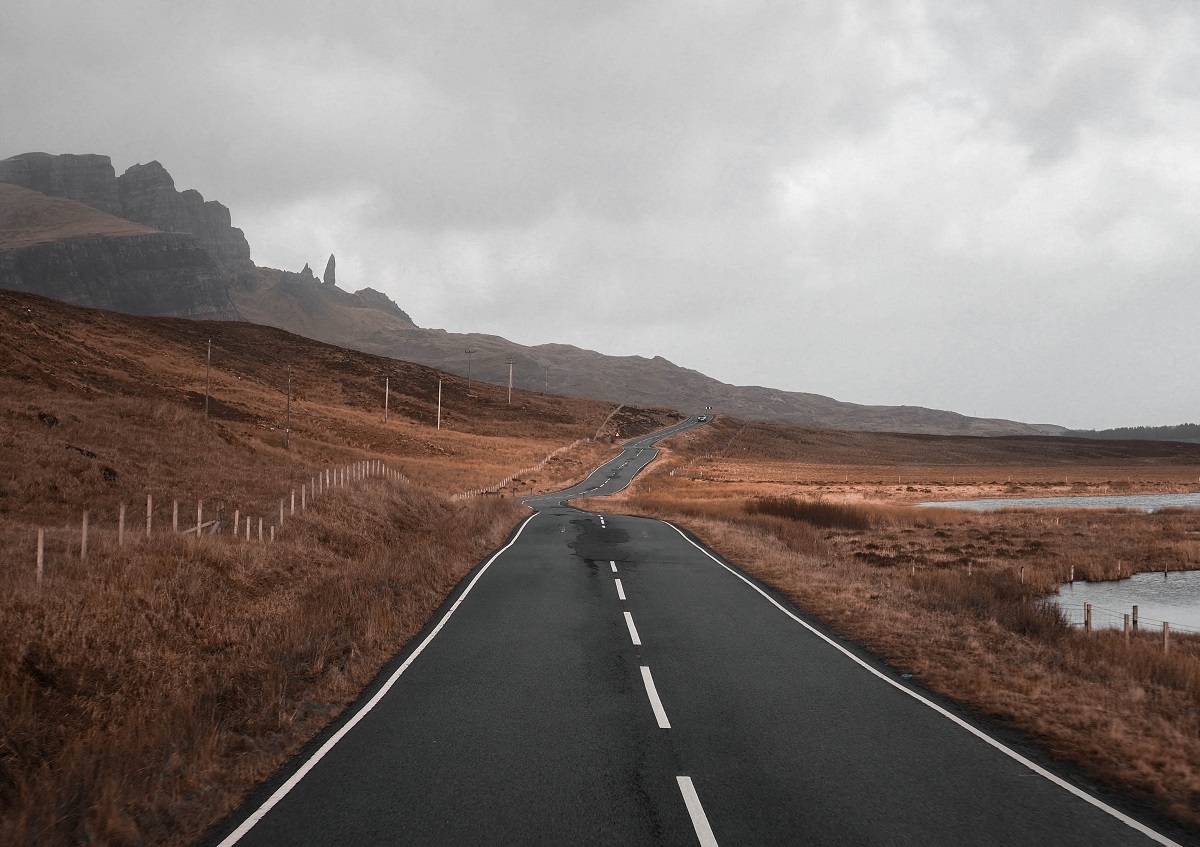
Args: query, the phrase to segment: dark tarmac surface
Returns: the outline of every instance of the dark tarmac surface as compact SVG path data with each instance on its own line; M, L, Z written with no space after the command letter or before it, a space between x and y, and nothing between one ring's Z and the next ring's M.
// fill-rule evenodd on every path
M537 512L456 590L430 624L342 717L205 842L223 845L492 844L1089 845L1177 844L1139 831L1125 812L1087 802L1063 784L1093 797L1095 789L1051 764L1039 752L988 739L962 713L922 692L881 664L830 637L821 628L662 521L584 513L562 504L568 496L599 496L620 489L654 457L652 441L698 423L694 420L630 443L621 455L570 491L526 500Z

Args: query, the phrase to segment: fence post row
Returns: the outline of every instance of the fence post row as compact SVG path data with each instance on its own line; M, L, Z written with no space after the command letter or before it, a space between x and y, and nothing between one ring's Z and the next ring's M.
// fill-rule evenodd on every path
M311 477L310 482L300 487L300 507L302 512L306 510L310 492L314 501L319 490L328 488L330 484L345 486L351 481L361 481L373 476L389 480L399 480L402 476L378 459L356 461L336 470L327 468ZM39 589L45 575L45 528L37 529L36 567L35 574ZM80 561L86 563L89 549L90 510L82 510L80 529ZM289 497L281 498L278 527L282 530L286 512L296 514L296 491L293 487ZM121 501L118 506L117 546L123 548L125 540L127 504ZM152 493L146 495L146 539L152 538L154 498ZM198 539L202 536L205 525L203 519L203 499L197 499L195 535ZM235 540L241 537L243 518L240 509L235 509L231 535ZM179 534L179 502L176 498L172 503L172 533ZM252 533L251 518L248 514L244 517L245 541L249 543ZM260 542L264 540L265 532L264 520L261 516L258 520L258 537ZM223 505L218 511L217 519L211 522L216 533L223 513ZM270 541L275 541L275 525L268 528ZM1136 606L1133 623L1136 629ZM191 534L193 530L189 528L184 534Z

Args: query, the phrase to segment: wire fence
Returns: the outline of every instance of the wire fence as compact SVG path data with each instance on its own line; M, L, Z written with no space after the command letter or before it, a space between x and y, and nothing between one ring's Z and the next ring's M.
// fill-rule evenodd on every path
M1087 628L1090 612L1090 626L1094 629L1109 629L1122 630L1125 626L1128 614L1131 627L1141 630L1161 630L1165 621L1141 615L1137 606L1132 606L1127 609L1117 609L1085 603L1072 603L1051 602L1047 604L1057 609L1068 624L1074 627ZM1200 634L1200 627L1184 625L1173 622L1167 622L1171 632L1181 634Z
M157 499L147 494L143 511L140 503L119 503L115 514L95 509L84 510L75 525L37 528L34 573L39 586L46 571L67 558L87 562L89 549L111 548L167 535L223 536L238 541L274 542L287 521L302 513L332 488L342 488L371 479L407 484L407 478L381 460L363 460L344 465L327 467L311 474L308 481L285 492L278 502L255 510L229 509L227 499L216 503L197 500L193 511L191 501Z
M568 452L582 444L592 442L591 438L578 439L570 444L556 449L535 465L517 471L500 481L489 486L468 490L451 495L450 500L455 501L468 498L493 494L498 494L518 480L532 473L542 470L551 461L563 453Z

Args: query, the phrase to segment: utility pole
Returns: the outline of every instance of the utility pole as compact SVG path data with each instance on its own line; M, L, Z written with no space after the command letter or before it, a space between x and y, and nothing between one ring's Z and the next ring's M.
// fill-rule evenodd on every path
M473 355L478 351L475 350L465 350L465 352L468 357L468 396L471 396L471 371Z
M292 368L289 364L288 369L288 389L285 422L285 449L290 449L290 410L292 395Z
M206 377L205 404L205 418L208 419L209 415L210 376L211 368L211 338L209 338L207 344Z
M509 369L508 384L508 405L511 405L511 400L513 381L513 371L514 359L510 356L506 361Z
M390 389L390 378L385 378L385 397L384 418L384 422L387 423L388 413L388 408Z
M438 393L437 416L437 429L440 430L442 399L442 379L439 375L438 384Z

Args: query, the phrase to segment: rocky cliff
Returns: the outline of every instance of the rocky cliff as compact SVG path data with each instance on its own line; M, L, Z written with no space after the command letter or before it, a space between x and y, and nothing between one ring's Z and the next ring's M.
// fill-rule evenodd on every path
M146 164L137 164L131 167L118 179L121 208L120 216L164 232L182 232L192 234L224 273L231 276L253 271L249 245L241 229L232 226L229 208L216 201L206 201L198 191L190 189L181 192L176 190L173 178L159 162L153 161Z
M157 233L87 236L0 252L0 287L42 295L73 304L140 315L173 315L190 318L235 319L239 316L230 299L228 282L207 253L188 233Z
M38 152L14 156L0 162L0 182L21 186L49 196L75 200L111 215L123 217L117 179L109 157L95 154L74 155L70 154L54 155Z
M217 201L207 201L195 190L177 191L171 176L158 161L134 165L118 178L108 157L101 155L26 153L0 161L0 181L30 189L52 197L72 199L102 211L162 232L191 234L209 255L220 272L233 279L254 270L248 243L242 230L232 226L229 209Z
M0 288L29 292L80 305L139 314L235 319L238 315L229 297L229 281L194 237L185 233L161 233L77 202L0 182Z

